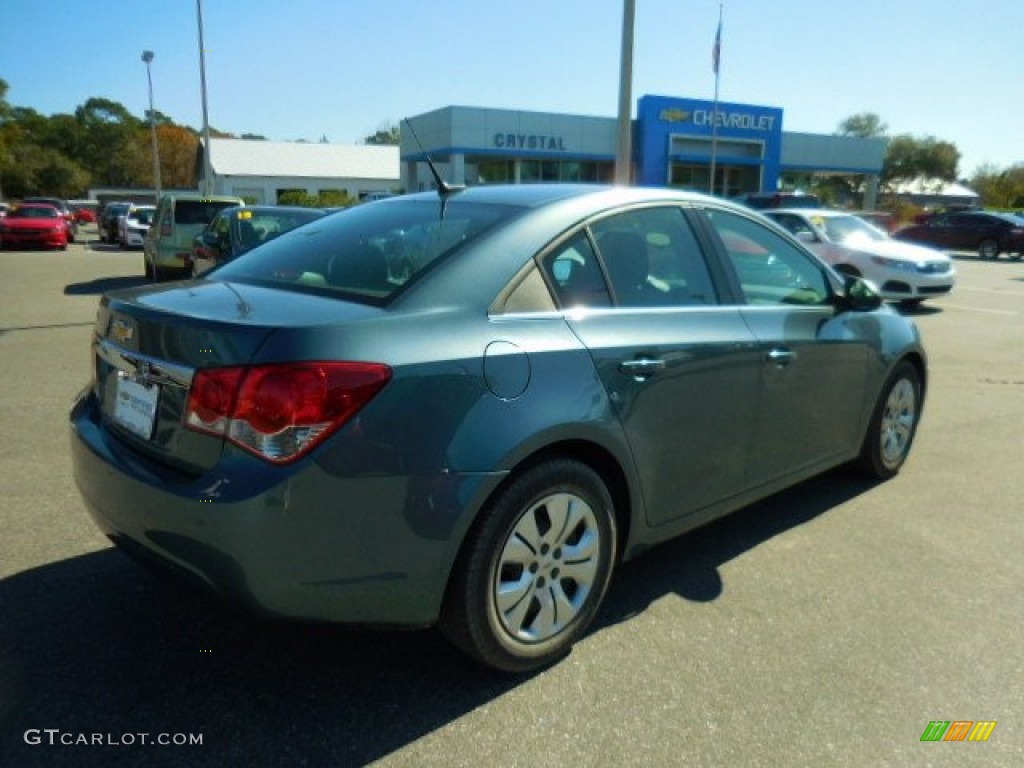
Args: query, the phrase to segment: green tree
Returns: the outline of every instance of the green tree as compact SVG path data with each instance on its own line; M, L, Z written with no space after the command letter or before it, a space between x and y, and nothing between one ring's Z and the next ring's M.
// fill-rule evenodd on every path
M1024 164L1016 164L1007 169L1001 170L990 164L979 167L969 181L971 188L980 195L984 205L998 208L1015 209L1024 208Z
M888 126L882 122L880 117L874 113L867 112L850 116L841 122L835 135L860 138L884 138L887 134Z
M883 165L881 180L884 186L891 188L898 183L920 178L954 181L957 177L960 153L952 143L939 140L931 136L919 138L906 134L892 137Z
M145 172L145 158L135 143L135 136L148 125L143 121L131 115L123 105L112 100L100 98L91 98L75 110L75 117L81 126L82 138L78 160L92 173L94 181L104 186L125 187L140 185L139 180Z
M396 146L400 144L400 126L397 124L389 124L385 123L372 135L365 137L364 144L369 145L389 145Z
M284 191L278 195L278 204L283 205L290 205L306 207L318 207L318 197L310 194L302 190L293 189Z
M359 202L344 190L321 190L316 197L315 206L324 208L345 207L349 207Z

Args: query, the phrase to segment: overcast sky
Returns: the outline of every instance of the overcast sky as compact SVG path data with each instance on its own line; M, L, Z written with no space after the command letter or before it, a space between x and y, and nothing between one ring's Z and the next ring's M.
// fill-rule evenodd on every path
M402 118L453 104L614 117L618 108L622 0L358 0L203 0L210 125L233 134L256 133L277 140L308 139L351 144ZM1003 168L1024 161L1021 37L1024 4L1019 0L975 0L943 4L930 0L860 0L840 3L817 0L729 0L725 1L719 97L724 101L783 108L785 131L832 133L844 118L861 112L876 112L892 133L931 136L954 143L961 152L960 176L969 176L983 163ZM47 114L71 112L90 97L114 99L142 118L148 103L143 49L155 52L152 68L156 108L180 123L201 126L196 2L192 0L71 1L23 2L0 12L0 76L9 83L8 102ZM711 99L714 91L711 52L719 10L718 0L637 0L633 100L645 94Z

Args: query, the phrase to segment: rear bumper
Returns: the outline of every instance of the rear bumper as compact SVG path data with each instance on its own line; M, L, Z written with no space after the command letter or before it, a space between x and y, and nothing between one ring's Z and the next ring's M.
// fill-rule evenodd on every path
M82 395L71 412L71 452L75 481L95 524L121 549L142 559L155 559L232 602L268 616L344 622L422 626L437 621L449 573L471 515L459 501L483 499L500 480L501 474L352 477L334 477L311 460L288 472L226 450L223 462L202 477L173 484L103 428L90 395Z

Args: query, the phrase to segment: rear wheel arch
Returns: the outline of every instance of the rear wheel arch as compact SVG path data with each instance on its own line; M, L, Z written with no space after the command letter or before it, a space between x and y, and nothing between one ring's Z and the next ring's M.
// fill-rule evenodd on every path
M599 445L571 440L547 446L520 461L487 497L462 539L447 581L438 627L453 644L485 665L508 672L534 671L563 656L583 634L599 609L606 589L621 555L631 519L627 478L613 455ZM569 512L560 506L567 497L581 503L579 523L563 529L556 521ZM574 557L568 547L580 546Z
M605 484L614 504L617 528L620 534L618 540L618 553L620 557L630 536L634 512L629 480L620 462L609 450L597 443L587 440L564 440L547 445L518 460L501 483L492 491L480 507L481 511L485 509L517 478L535 466L559 460L577 461L587 466L597 474ZM462 557L463 544L460 546L456 562ZM469 526L474 528L479 522L478 518Z

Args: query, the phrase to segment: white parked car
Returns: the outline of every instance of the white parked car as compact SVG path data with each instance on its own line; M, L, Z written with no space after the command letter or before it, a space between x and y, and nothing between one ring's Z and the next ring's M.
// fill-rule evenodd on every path
M143 247L145 238L153 219L156 208L152 205L140 205L131 207L120 221L120 243L123 248Z
M873 282L885 299L915 306L927 298L951 293L955 283L955 269L948 255L935 249L895 240L883 231L854 215L845 212L820 209L778 209L761 211L764 215L781 225L810 247L821 258L839 272L860 276Z

